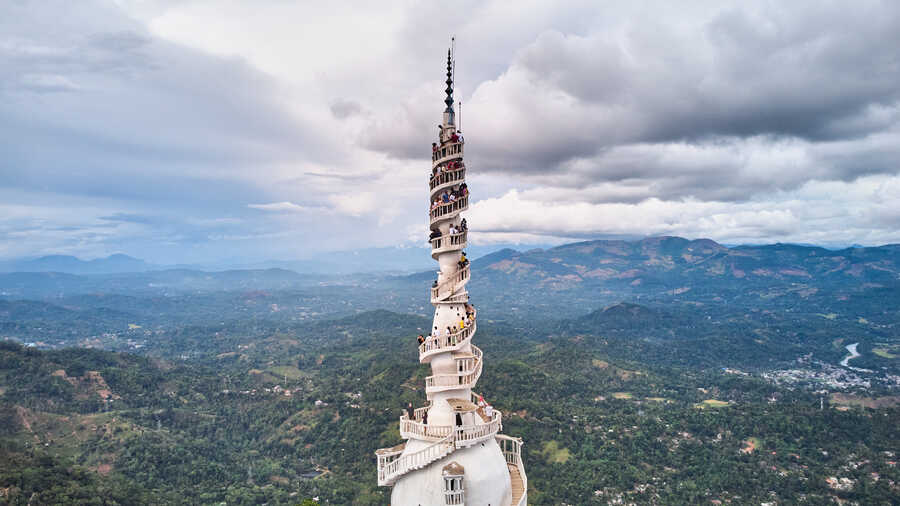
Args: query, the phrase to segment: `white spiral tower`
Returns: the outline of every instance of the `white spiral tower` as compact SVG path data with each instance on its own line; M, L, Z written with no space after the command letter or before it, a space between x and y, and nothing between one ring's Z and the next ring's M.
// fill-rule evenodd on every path
M400 436L407 441L394 447L376 450L379 486L393 486L391 504L395 506L463 505L478 506L517 506L527 504L527 480L521 458L522 440L499 434L502 427L502 415L473 391L483 369L483 353L472 343L477 327L477 312L469 303L465 286L470 278L470 266L463 253L467 243L468 226L460 216L468 207L468 189L465 181L466 167L463 161L464 141L457 128L453 102L453 54L448 50L445 109L438 140L432 147L432 170L430 178L429 223L432 234L431 240L432 256L439 264L437 279L431 290L431 303L436 307L431 332L419 345L419 362L430 365L432 374L425 379L427 405L409 411L400 417Z

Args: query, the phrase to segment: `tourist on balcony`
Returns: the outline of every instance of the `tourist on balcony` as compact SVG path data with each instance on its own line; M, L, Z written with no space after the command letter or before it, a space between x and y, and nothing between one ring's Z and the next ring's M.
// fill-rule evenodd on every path
M420 345L424 344L425 340L425 339L424 335L420 334L417 338L418 344Z
M485 415L490 419L492 419L493 412L493 408L490 404L486 404L485 409L484 407Z
M459 140L459 136L455 133L451 135L450 140L453 142L458 142Z
M458 267L461 268L465 267L468 263L468 260L464 251L461 254L461 255L460 259L458 263Z
M440 197L441 201L445 204L449 203L450 201L450 196L446 190L444 191L443 191Z
M459 232L463 232L467 230L467 223L465 218L463 218L460 224Z
M415 419L414 410L411 403L408 403L408 405L406 409L408 419L412 421L413 420Z
M432 145L433 152L436 152L438 150L438 146L436 142L433 142Z
M428 421L428 412L426 409L423 413L422 420L423 425L427 425Z
M464 140L463 133L460 131L457 132L458 136L458 142L462 143L466 142Z

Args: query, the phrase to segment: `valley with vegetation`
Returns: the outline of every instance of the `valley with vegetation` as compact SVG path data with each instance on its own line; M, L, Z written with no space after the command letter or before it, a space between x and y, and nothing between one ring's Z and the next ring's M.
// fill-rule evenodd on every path
M478 344L490 361L479 383L480 393L503 413L504 431L523 438L531 504L897 504L900 496L900 245L836 250L786 244L726 247L711 241L664 237L633 241L591 241L529 251L501 250L472 260L471 302L478 310ZM73 274L49 270L0 273L0 504L388 504L390 489L377 488L374 449L398 444L398 418L407 402L422 407L428 366L418 364L415 335L429 331L428 287L435 273L303 274L283 269L204 271L191 268L109 272L94 263L89 273Z

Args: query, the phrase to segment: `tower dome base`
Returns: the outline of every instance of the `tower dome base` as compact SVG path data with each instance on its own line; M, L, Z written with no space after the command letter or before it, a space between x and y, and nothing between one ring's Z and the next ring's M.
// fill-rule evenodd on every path
M507 506L511 504L512 496L510 476L505 458L495 439L492 438L468 448L458 449L449 455L422 468L411 472L399 479L393 487L391 498L391 506L444 506L445 502L443 468L454 461L465 469L464 481L465 501L466 506ZM404 453L416 451L428 445L425 441L409 440Z

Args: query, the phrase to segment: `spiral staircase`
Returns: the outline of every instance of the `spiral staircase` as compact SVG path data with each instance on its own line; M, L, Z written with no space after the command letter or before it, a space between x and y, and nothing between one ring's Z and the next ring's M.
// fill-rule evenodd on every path
M460 215L468 209L469 197L463 158L465 145L455 125L452 103L452 81L448 64L448 98L440 135L432 150L432 170L429 182L430 197L429 218L431 257L439 263L440 269L430 292L430 299L435 308L433 330L418 346L420 363L430 365L433 373L425 378L425 393L429 404L400 416L400 436L408 441L396 446L376 450L379 486L392 486L410 473L427 467L459 451L490 440L496 440L495 452L501 452L508 468L511 485L512 500L509 504L516 506L527 504L527 482L521 457L522 440L502 435L502 414L484 403L484 399L473 391L483 371L483 352L472 343L477 327L477 311L470 304L466 287L471 276L470 264L464 259L468 230ZM456 504L460 494L455 493L452 504Z

